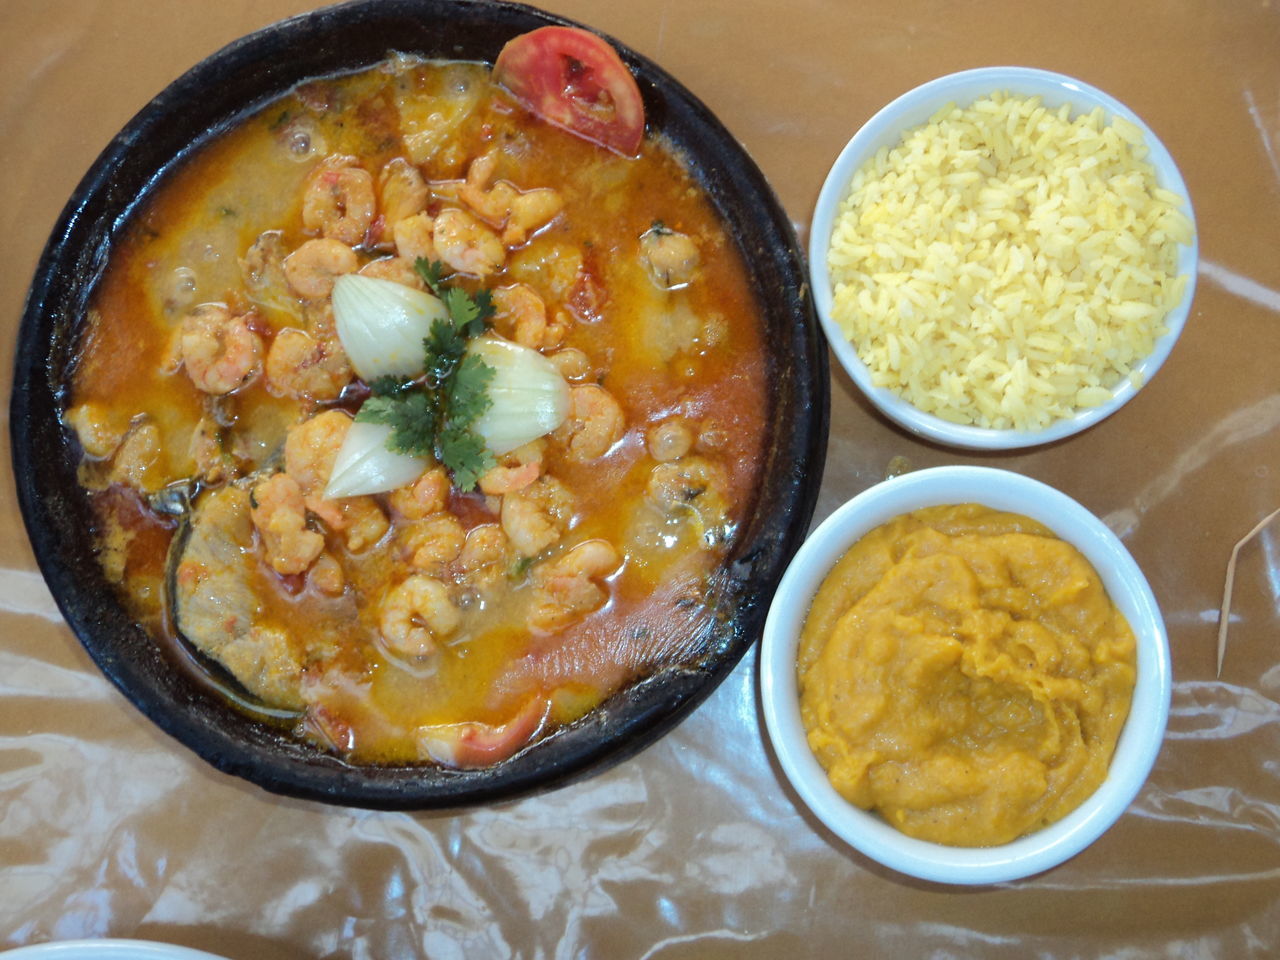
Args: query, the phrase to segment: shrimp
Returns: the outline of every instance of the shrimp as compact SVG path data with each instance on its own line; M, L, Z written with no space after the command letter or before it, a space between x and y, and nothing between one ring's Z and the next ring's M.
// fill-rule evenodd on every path
M353 371L338 338L318 339L298 329L286 328L277 335L268 352L266 362L266 377L268 389L274 394L322 402L337 399L353 377Z
M451 486L448 476L444 468L438 466L428 470L412 484L400 487L392 491L389 496L389 504L401 516L410 520L421 519L444 510L447 504Z
M189 377L197 389L212 395L224 395L246 384L256 376L261 367L262 341L251 327L249 313L233 316L225 304L207 303L195 307L184 316L180 336L181 356Z
M403 158L398 157L389 161L383 168L379 177L380 211L386 223L393 224L420 213L426 208L429 197L429 190L419 170Z
M581 250L568 244L547 242L544 238L513 255L509 272L514 279L530 284L548 294L552 299L561 300L571 296L584 272L585 259Z
M334 283L338 276L355 272L360 262L351 247L335 239L326 239L307 240L284 260L284 273L290 287L301 297L308 300L325 300L331 295Z
M320 555L325 545L324 536L306 527L306 511L302 491L296 480L283 473L277 473L253 487L251 499L251 518L262 540L268 562L276 572L283 574L298 574L306 571Z
M501 241L508 247L520 246L526 242L530 233L544 226L557 216L563 208L564 202L559 193L551 188L538 188L523 192L507 181L501 181L488 187L493 174L497 158L492 152L475 159L470 166L464 183L458 190L458 197L491 226L503 230Z
M359 553L380 541L390 528L390 523L386 515L372 496L355 496L325 503L336 503L340 517L339 521L330 525L335 529L344 532L347 550L353 554Z
M569 415L561 426L554 432L553 437L565 447L571 459L581 462L600 458L621 438L626 426L625 417L619 404L607 390L597 384L584 384L571 387Z
M503 496L500 513L502 529L520 556L531 557L557 542L570 527L573 513L573 496L564 485L550 475L544 475L523 489Z
M514 492L523 489L536 480L542 471L542 463L545 453L545 443L539 438L521 446L503 456L498 463L479 478L478 485L485 494L495 496Z
M667 462L679 459L687 454L693 445L693 436L688 426L680 418L673 418L662 422L649 430L646 436L647 448L652 458L660 462Z
M345 574L339 562L328 552L322 552L314 562L308 572L307 579L309 584L324 595L332 597L340 596L345 588Z
M478 486L486 495L495 496L515 492L526 487L537 479L541 470L541 462L508 466L498 465L491 468L478 479Z
M466 535L458 518L448 511L442 511L415 522L401 529L398 540L412 567L423 572L438 575L446 565L458 557L465 543Z
M308 508L329 522L328 515L313 502L328 483L336 457L352 421L350 414L337 410L327 410L290 429L285 441L285 471L297 481L308 501ZM335 501L323 501L331 504Z
M545 305L534 289L526 284L517 284L492 290L496 324L501 332L508 333L516 343L534 350L554 349L562 342L567 332L568 324L562 312L557 312L555 320L548 322Z
M694 278L701 261L698 247L688 235L671 230L658 221L640 237L640 249L641 259L654 283L662 289L677 289L688 285Z
M490 228L467 212L459 208L447 208L434 219L433 240L436 252L443 262L455 271L474 275L483 278L501 267L505 260L505 249L499 236Z
M369 262L358 271L360 275L391 281L419 290L425 290L425 283L415 270L411 259L405 256L392 256Z
M575 348L563 348L551 353L546 357L556 368L564 379L571 382L584 380L590 376L592 371L592 365L588 356L582 351Z
M478 590L485 590L493 586L505 576L508 559L509 542L500 525L489 523L476 526L467 533L465 543L456 560L459 581L463 584Z
M607 599L607 591L597 582L613 573L619 567L621 560L615 548L604 539L592 539L579 544L555 559L543 562L535 567L532 576L534 587L529 623L536 629L551 631L562 629L583 616L603 606Z
M437 641L445 639L457 630L461 622L461 613L449 596L446 586L440 581L424 574L415 574L408 577L386 595L379 607L379 629L387 648L394 654L412 657L427 657L437 650Z
M305 183L302 211L303 225L306 230L351 246L362 243L375 215L376 203L372 177L369 173L358 166L355 157L331 156L311 171Z
M322 494L332 472L334 462L352 421L350 415L338 410L327 410L292 428L287 435L285 445L285 470L300 486L307 509L318 516L331 530L345 532L347 550L358 553L380 540L390 527L389 521L376 501L370 495L335 499L327 498Z
M393 222L393 235L397 255L412 265L419 259L431 261L439 259L434 239L435 221L427 214L421 212Z

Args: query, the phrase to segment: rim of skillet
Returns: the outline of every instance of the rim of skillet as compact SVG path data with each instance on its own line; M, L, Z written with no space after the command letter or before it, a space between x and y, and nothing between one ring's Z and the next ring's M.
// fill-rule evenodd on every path
M753 159L704 104L656 64L605 34L635 76L644 100L649 129L661 131L702 187L747 265L771 350L768 388L774 407L765 439L761 477L753 505L716 579L718 609L696 656L626 686L591 713L492 767L459 771L431 765L358 766L239 711L177 664L172 652L129 617L91 547L92 514L76 478L77 450L59 419L70 385L83 314L105 269L112 243L175 167L228 128L306 80L370 67L393 51L438 58L493 61L507 38L547 25L584 26L525 5L494 0L354 0L280 21L228 44L180 76L134 116L97 157L65 206L41 256L21 319L11 402L11 452L19 505L40 570L69 626L110 681L158 726L217 768L280 794L330 803L384 809L447 809L501 801L565 785L630 757L668 732L714 690L761 634L770 598L810 523L824 466L829 420L828 359L794 228Z

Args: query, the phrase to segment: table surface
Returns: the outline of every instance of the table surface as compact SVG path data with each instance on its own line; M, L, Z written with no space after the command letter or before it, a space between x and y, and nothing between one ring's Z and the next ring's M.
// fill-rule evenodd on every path
M972 456L916 441L878 416L843 373L833 373L832 435L816 520L883 477L895 457L915 467L972 462L1021 471L1057 486L1107 520L1144 569L1167 619L1176 682L1167 737L1149 781L1122 820L1084 853L1042 876L1005 886L966 891L909 881L846 848L798 804L763 737L754 650L705 705L659 743L603 775L546 795L454 816L364 812L281 799L209 767L156 729L101 677L63 622L39 575L23 530L8 465L0 484L0 947L76 937L136 937L194 946L234 958L456 956L750 957L856 955L868 957L1235 957L1272 955L1280 946L1280 529L1272 528L1241 552L1225 671L1215 676L1215 641L1224 572L1234 542L1280 503L1280 66L1280 9L1268 0L1207 0L949 3L944 0L701 0L697 3L558 0L547 6L608 33L661 63L719 115L762 167L803 237L824 173L846 140L875 110L912 86L954 70L1010 62L1063 71L1103 88L1139 113L1164 141L1183 171L1198 216L1202 263L1188 327L1164 369L1125 409L1084 435L1029 453ZM6 379L27 284L62 205L100 149L139 108L190 65L246 32L316 5L303 0L207 3L142 0L6 0L0 20L0 146L1 324Z

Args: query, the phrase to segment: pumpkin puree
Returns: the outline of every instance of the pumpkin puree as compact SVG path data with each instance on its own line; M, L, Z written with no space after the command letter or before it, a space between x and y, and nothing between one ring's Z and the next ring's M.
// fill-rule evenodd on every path
M798 668L802 715L811 747L838 792L860 808L879 811L887 821L911 837L957 846L985 846L1007 842L1060 819L1084 801L1103 781L1129 709L1135 680L1135 640L1086 558L1042 525L1023 516L967 504L929 508L899 517L867 534L837 563L817 593L802 634Z

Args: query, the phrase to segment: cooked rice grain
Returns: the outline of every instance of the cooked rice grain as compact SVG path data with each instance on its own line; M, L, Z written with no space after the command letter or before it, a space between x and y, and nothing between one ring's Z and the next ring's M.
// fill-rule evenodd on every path
M1176 274L1178 245L1192 242L1192 224L1178 209L1182 199L1158 186L1139 128L1119 117L1108 120L1100 108L1071 120L1069 105L1049 110L1039 100L996 93L964 109L949 105L891 149L883 148L857 172L837 215L828 257L834 291L833 316L879 385L898 393L910 403L949 422L1033 431L1107 400L1165 330L1165 317L1184 295L1187 278Z

